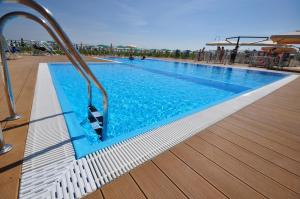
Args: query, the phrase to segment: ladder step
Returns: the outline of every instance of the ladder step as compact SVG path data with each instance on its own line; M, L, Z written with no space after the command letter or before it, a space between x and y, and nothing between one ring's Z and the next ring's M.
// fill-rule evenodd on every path
M88 119L90 123L90 124L98 136L101 141L103 140L102 130L103 128L103 117L94 106L89 106L88 109L89 110L88 115Z
M94 123L90 123L93 129L102 129L102 125L101 127L98 122L92 122Z

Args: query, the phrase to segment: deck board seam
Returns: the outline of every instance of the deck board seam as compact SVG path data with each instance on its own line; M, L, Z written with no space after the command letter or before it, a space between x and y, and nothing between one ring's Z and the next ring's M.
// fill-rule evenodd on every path
M152 158L150 161L151 162L156 166L154 167L157 167L162 174L167 177L167 178L178 190L182 192L183 195L187 198L189 198L186 194L173 180L159 167L153 160Z
M198 137L210 145L217 148L225 153L230 156L242 163L248 166L264 176L268 178L276 183L280 184L281 185L287 189L299 195L300 197L299 193L296 192L285 185L279 182L267 175L258 170L250 165L242 161L229 153L228 153L222 149L218 147L218 146L209 142L198 135Z
M202 176L198 171L193 168L193 167L183 160L170 149L170 151L174 156L180 160L187 166L192 170L202 177L210 184L226 197L229 198L231 198L228 195L221 190L215 185L209 181L206 177ZM205 156L204 157L210 161L218 167L223 170L234 178L238 180L239 181L240 181L247 186L249 186L243 182L239 179L237 178L227 171L214 162L210 160ZM202 156L202 154L197 151L195 151L192 147L192 151L193 150L197 153L201 154ZM251 187L249 188L253 189L256 192L260 194L260 193L255 190ZM182 144L186 144L184 141ZM189 145L188 147L190 147Z
M233 131L227 128L225 129L229 131L230 131L230 132L243 138L253 142L256 144L257 144L274 152L283 156L300 164L300 162L282 153L280 153L269 147L262 145L256 141L252 139L246 138L248 137L241 136L237 134ZM223 126L218 123L216 124L214 124L221 128L225 128Z
M300 150L295 149L291 147L286 144L285 144L275 141L275 139L271 139L267 136L263 136L263 135L257 133L255 130L251 129L247 129L248 132L254 134L258 136L266 139L270 141L278 144L288 148L291 150L296 151L294 152L300 153ZM227 124L227 122L237 127L238 128L242 128L239 126L235 124L237 123L230 121L230 119L225 121ZM280 136L282 135L278 135L277 133L275 133L276 135ZM284 137L287 139L290 139L286 137ZM240 122L243 123L243 121ZM247 124L250 125L252 124ZM246 123L245 121L244 123ZM296 142L298 142L297 140Z
M300 112L300 111L287 109L288 108L284 108L277 104L273 104L275 105L271 105L275 108L276 105L276 109L279 111L282 111L293 114L299 114ZM259 104L252 104L251 106L255 107L256 108L260 108L263 106ZM265 107L263 108L267 109L269 108Z
M220 135L217 134L213 131L209 129L208 130L208 131L221 138L226 140L231 143L249 152L250 153L251 153L265 160L266 161L267 161L281 168L282 169L283 169L288 172L298 177L300 177L300 176L294 173L279 165L273 162L272 162L269 160L251 151L246 148L235 143L230 140L220 136ZM265 146L260 145L263 147ZM238 134L237 136L239 136Z
M262 135L257 133L255 130L247 128L246 130L250 133L253 134L257 135L256 136L264 138L270 141L271 142L273 142L283 146L284 147L286 147L295 152L300 153L300 151L296 149L292 148L286 144L284 144L274 140L275 139L270 139L269 137L265 136ZM226 121L224 120L225 123L229 123L234 126L238 128L242 128L241 126L237 125L236 124L236 123L231 121L229 116ZM240 120L242 124L243 123L247 123L245 122L244 122ZM248 125L250 125L249 123ZM278 135L277 133L276 135Z
M297 143L298 141L300 145L300 139L300 135L292 134L294 133L287 132L283 130L279 129L279 133L276 134L291 136L290 138L287 138L290 139L294 139L292 138L291 138L291 137L295 136L297 138L299 138L299 142L298 140L296 140ZM255 119L245 117L246 120L250 120L254 122L259 123L261 125L269 127L274 128L273 126L267 125L258 120L253 120ZM231 118L233 118L242 122L244 122L243 119L241 119L243 116L230 115L232 116L228 117L228 119ZM300 112L299 113L300 115Z
M131 172L128 172L129 175L137 186L141 192L145 197L146 198L148 198L146 194L140 186L136 180L132 175Z
M103 199L105 199L106 198L104 194L102 189L99 189L101 196L102 194Z
M19 99L22 95L23 88L24 89L27 85L28 84L26 83L30 84L30 82L28 83L28 79L32 72L32 69L35 67L31 67L30 71L28 73L24 79L25 80L23 84L22 83L22 87L18 90L18 93L14 93L14 96L17 96L13 99L15 100L14 103L15 101L15 105L16 107L19 101ZM5 127L8 125L9 121L4 121L3 130L5 130ZM7 101L6 103L8 103ZM31 111L31 108L30 109Z
M21 79L18 77L23 77L24 71L19 69L19 71L17 73L14 71L13 76L10 77L14 78L10 80L13 81L15 79ZM5 100L4 97L5 99L5 94L3 93L1 93L0 98L1 102L3 97L3 100ZM13 68L9 65L11 64L8 62L9 70L12 71L14 70L11 70L16 67L13 67ZM4 88L3 82L1 82L1 86ZM10 73L11 75L11 72Z
M240 116L250 119L252 119L254 118L250 116L250 117L246 114L242 112L239 112L239 114L242 114ZM283 126L279 125L280 126L276 125L276 129L277 128L282 131L286 131L286 129L285 129L281 127ZM264 121L269 125L271 125L271 123L276 123L276 121L272 120L274 121L268 120L270 121ZM300 135L300 134L293 133L289 131L287 132L295 135L298 136Z
M185 144L193 150L198 152L199 153L210 161L217 165L219 166L217 167L219 167L228 173L236 179L238 180L249 187L253 190L266 198L270 198L268 197L264 194L260 192L254 188L246 182L245 182L241 179L235 175L234 176L231 172L224 168L213 160L209 158L205 155L196 149L192 146L185 142L184 144Z
M174 154L170 148L169 152L177 159L185 165L199 176L204 180L218 191L227 198L229 198L227 195L220 190L213 184L209 181L203 176L200 174L194 169L184 161L178 157L175 153Z

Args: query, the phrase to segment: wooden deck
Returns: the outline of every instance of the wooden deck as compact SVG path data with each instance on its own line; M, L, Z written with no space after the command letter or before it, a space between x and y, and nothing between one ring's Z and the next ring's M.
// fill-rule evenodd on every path
M294 81L269 95L219 122L182 143L140 166L86 197L87 198L225 198L300 198L300 89L300 77ZM23 155L34 90L38 62L57 61L64 60L64 57L25 57L10 62L11 73L18 112L24 117L20 120L3 124L6 142L14 145L14 150L0 157L0 198L13 198L17 197ZM3 94L1 92L0 120L7 116L6 106Z

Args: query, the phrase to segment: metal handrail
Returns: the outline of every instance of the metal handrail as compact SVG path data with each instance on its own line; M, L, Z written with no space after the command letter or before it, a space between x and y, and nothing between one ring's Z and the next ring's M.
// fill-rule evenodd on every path
M4 34L0 34L0 47L1 53L2 67L1 68L4 82L4 93L7 101L9 113L11 115L4 120L12 120L19 119L21 116L16 113L14 99L10 78L7 62L5 54L5 47L4 45L6 41L3 35Z
M45 21L39 18L32 14L25 12L21 12L17 11L15 12L7 13L0 18L0 37L1 39L0 44L2 59L2 63L3 67L2 68L4 76L5 82L5 88L7 88L6 95L7 101L8 99L9 111L11 116L8 118L11 119L16 118L17 115L15 111L15 107L14 102L11 85L10 76L9 74L7 61L3 55L5 55L5 50L4 46L5 38L3 34L3 28L6 22L11 19L17 17L24 17L32 20L43 26L54 40L65 53L68 58L75 67L79 73L83 76L87 83L88 87L89 94L88 97L88 101L89 107L91 104L91 84L89 79L70 53L65 47Z
M101 84L97 79L89 68L88 66L79 53L73 46L71 41L58 23L54 18L49 10L48 10L33 0L0 0L0 2L13 2L22 4L31 8L35 10L41 14L50 23L57 34L59 36L70 52L75 58L77 60L84 71L89 78L96 86L101 92L103 96L103 131L102 129L104 137L106 135L108 118L108 98L107 94L105 90ZM88 92L91 93L91 90Z

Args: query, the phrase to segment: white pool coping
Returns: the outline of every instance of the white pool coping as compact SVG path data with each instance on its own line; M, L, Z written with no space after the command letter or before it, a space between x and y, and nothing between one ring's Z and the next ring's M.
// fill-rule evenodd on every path
M33 103L25 151L25 160L22 167L22 173L19 198L79 198L84 196L148 160L149 160L172 147L204 129L221 120L244 107L267 95L281 87L298 78L298 75L291 75L285 78L207 109L178 120L137 136L88 155L86 157L76 160L75 155L68 131L51 77L47 63L41 63L39 66Z

